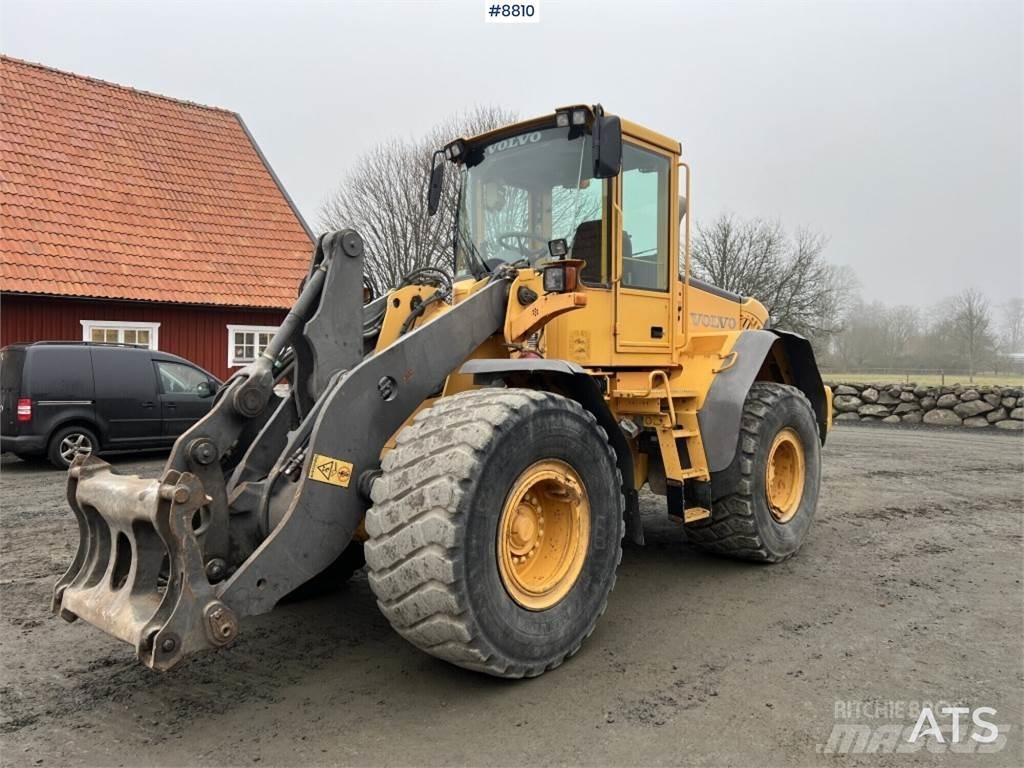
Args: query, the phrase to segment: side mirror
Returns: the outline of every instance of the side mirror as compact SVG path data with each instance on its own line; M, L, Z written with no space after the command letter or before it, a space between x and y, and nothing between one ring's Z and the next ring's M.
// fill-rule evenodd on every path
M216 393L217 387L213 382L207 381L199 383L196 388L196 392L200 398L205 398L211 397Z
M611 178L617 176L621 170L622 150L622 140L621 123L618 116L595 115L592 131L593 176L598 179Z
M444 173L444 162L443 158L440 163L433 166L430 173L428 193L428 215L433 216L437 211L439 207L441 195L443 189Z

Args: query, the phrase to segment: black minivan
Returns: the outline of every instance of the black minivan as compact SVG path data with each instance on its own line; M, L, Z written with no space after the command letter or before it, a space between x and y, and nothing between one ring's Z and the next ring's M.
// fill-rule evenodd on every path
M208 412L220 383L213 375L178 356L133 346L84 342L37 342L14 344L0 349L0 383L2 387L2 410L0 414L0 449L26 459L45 456L56 466L66 469L78 453L160 448L171 446L177 437Z

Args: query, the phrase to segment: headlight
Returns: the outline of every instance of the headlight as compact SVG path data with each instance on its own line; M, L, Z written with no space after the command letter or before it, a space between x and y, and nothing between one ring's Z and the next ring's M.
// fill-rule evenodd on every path
M563 267L549 267L544 270L543 277L543 287L546 293L560 293L564 291L565 287L565 271Z
M544 267L543 275L543 288L546 293L559 293L572 292L577 289L577 265L560 263Z

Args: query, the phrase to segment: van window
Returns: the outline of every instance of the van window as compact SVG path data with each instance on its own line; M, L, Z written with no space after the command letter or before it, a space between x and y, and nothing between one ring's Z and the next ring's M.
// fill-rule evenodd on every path
M209 379L204 373L190 366L177 363L157 361L159 376L160 389L163 394L199 394L199 384L209 384Z
M26 368L23 382L26 389L25 395L37 400L91 400L93 396L93 372L88 348L83 347L38 345L29 348L26 359Z
M156 379L151 360L150 353L123 347L93 347L91 351L94 367L97 399L108 399L112 401L143 401L152 400L156 394Z

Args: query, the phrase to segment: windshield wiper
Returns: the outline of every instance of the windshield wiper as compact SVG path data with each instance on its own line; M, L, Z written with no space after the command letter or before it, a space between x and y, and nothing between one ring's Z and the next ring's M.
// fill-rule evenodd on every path
M457 242L460 241L466 249L468 254L472 257L471 260L482 269L485 274L491 274L492 271L478 250L475 244L465 231L461 227L457 225ZM470 269L478 280L480 276L476 274L474 270Z
M475 244L465 231L461 227L460 219L463 188L460 182L457 208L454 216L455 240L456 250L460 240L466 248L473 261L482 268L484 273L490 275L492 271L487 264L479 252ZM481 279L472 268L471 270L475 279Z

